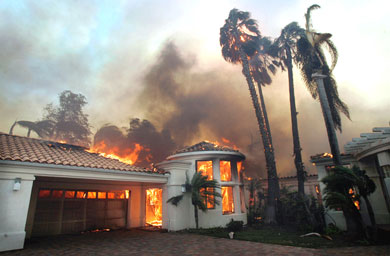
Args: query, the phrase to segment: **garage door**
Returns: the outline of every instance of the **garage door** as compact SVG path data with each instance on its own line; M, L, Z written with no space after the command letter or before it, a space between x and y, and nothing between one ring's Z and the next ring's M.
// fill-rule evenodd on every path
M86 230L107 229L117 229L126 227L127 209L129 195L129 191L97 191L75 190L40 189L38 196L33 225L32 236L39 236L59 234L67 234L78 233Z

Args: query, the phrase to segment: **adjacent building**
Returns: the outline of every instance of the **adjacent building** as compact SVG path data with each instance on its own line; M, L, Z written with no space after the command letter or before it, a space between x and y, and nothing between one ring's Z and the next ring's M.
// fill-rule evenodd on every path
M361 133L359 138L354 138L344 146L345 153L341 156L343 165L348 167L357 166L361 169L366 171L367 175L376 183L376 190L369 198L373 208L377 224L382 225L390 224L390 139L390 127L383 127L381 128L373 128L372 133ZM311 162L316 165L319 181L327 175L330 167L334 165L330 154L325 153L311 157ZM346 229L346 223L342 212L330 209L326 209L327 213L325 216L327 223L332 223L344 230ZM368 213L363 200L361 200L360 210L363 218L366 224L370 224ZM322 193L324 189L324 184L320 181L320 189Z

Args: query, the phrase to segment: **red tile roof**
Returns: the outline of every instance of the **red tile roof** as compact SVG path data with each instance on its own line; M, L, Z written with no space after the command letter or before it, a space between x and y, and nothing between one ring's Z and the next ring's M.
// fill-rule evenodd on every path
M136 172L157 173L162 173L157 171L153 171L149 169L134 166L121 162L118 160L104 157L96 153L90 153L86 151L86 148L78 146L49 141L6 134L0 132L0 160L7 160L16 161L59 165L91 168L115 170Z
M204 151L220 151L235 152L239 152L239 151L228 147L219 145L207 141L203 141L201 142L191 146L186 147L183 149L177 151L173 154L185 153L189 152Z

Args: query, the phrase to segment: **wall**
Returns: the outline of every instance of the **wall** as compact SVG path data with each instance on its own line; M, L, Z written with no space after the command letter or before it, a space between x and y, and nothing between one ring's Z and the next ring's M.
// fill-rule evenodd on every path
M0 170L0 246L0 251L14 250L23 248L25 236L25 227L33 182L34 178L34 175L19 174L15 175L4 169ZM15 178L21 178L21 185L20 190L13 190Z

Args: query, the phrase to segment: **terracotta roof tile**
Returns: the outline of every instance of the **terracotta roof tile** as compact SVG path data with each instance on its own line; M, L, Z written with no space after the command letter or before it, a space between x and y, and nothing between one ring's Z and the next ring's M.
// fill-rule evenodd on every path
M183 149L177 151L173 154L185 153L189 152L204 151L220 151L235 152L239 152L239 151L228 147L219 145L207 141L203 141L201 142L191 146L186 147Z
M40 163L45 164L51 164L71 166L93 168L126 171L134 172L157 173L162 173L159 171L154 171L149 169L138 167L121 162L118 160L104 157L96 153L88 153L85 148L78 146L49 141L6 134L0 132L0 160L5 160Z

